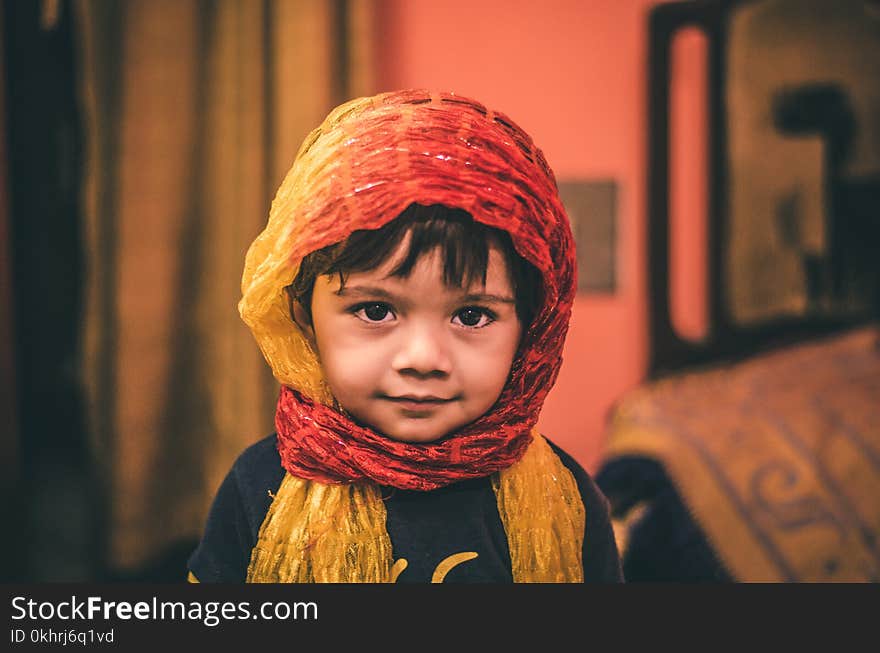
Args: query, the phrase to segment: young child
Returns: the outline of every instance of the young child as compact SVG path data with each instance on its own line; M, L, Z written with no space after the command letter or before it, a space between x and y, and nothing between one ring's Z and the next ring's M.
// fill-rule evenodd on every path
M530 137L505 116L457 95L405 90L351 101L335 109L306 139L273 202L267 227L247 252L239 309L281 385L275 433L245 450L219 488L199 546L189 559L190 581L307 582L614 582L623 580L605 499L586 472L569 456L534 429L544 400L556 379L575 292L575 255L571 232L550 168Z

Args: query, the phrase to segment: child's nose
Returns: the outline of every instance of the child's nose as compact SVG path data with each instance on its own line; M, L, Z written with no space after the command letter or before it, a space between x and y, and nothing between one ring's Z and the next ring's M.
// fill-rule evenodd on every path
M413 323L407 326L401 335L402 340L394 359L394 368L401 372L410 371L416 372L421 375L440 374L449 374L451 370L451 359L443 329L433 325Z

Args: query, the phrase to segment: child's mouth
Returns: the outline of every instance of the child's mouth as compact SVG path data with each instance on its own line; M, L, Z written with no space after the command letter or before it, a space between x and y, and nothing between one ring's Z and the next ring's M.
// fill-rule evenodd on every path
M384 396L383 398L393 402L403 408L408 410L419 411L432 410L430 409L455 401L455 397L448 399L430 396L426 397L402 396L400 397Z

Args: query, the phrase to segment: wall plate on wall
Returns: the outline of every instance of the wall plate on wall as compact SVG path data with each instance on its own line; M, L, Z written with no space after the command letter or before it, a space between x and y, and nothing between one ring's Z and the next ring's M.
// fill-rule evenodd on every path
M569 179L558 182L560 196L570 220L576 246L578 271L578 292L601 293L613 293L616 289L617 182L612 179Z

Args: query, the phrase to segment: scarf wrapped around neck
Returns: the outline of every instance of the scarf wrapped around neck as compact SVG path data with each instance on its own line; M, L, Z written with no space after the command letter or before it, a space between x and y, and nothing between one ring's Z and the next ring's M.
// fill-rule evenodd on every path
M467 478L490 477L509 544L514 581L564 582L581 580L585 511L573 477L535 428L542 405L558 374L575 291L575 253L570 227L550 167L529 136L506 116L455 94L408 90L357 99L337 107L306 139L273 201L267 226L250 247L246 258L239 309L282 387L275 416L279 451L286 474L262 524L248 571L248 582L389 582L396 577L379 486L429 491ZM336 402L322 374L319 360L289 314L284 288L292 282L305 255L344 239L357 229L379 229L412 203L444 205L468 211L477 222L508 231L517 253L539 270L543 278L542 303L522 340L501 395L491 411L434 444L399 443L353 421Z

